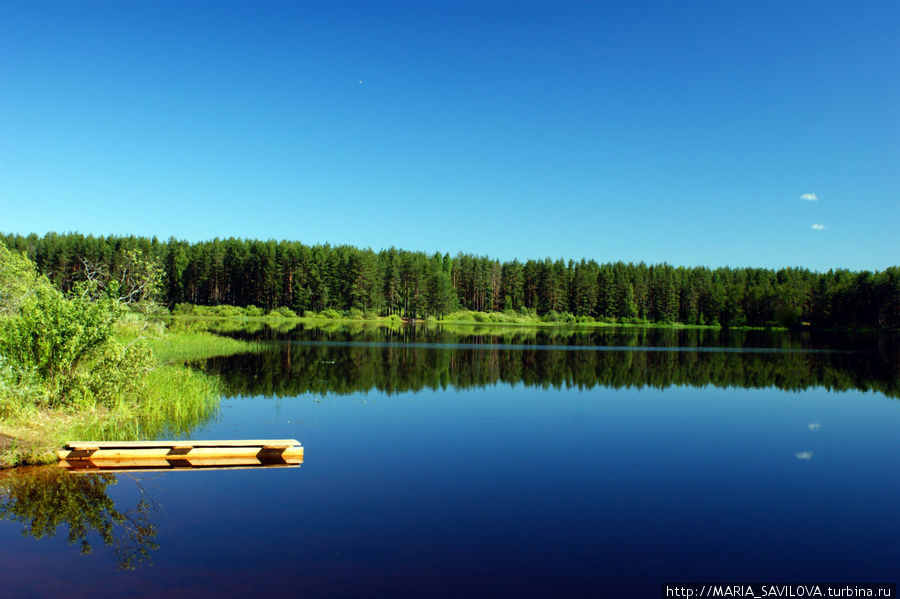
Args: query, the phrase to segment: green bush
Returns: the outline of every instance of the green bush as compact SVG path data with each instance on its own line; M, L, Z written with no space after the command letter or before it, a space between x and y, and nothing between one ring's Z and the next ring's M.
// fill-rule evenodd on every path
M551 310L541 318L542 321L547 322L559 322L560 318L559 313L554 310Z
M257 306L249 305L243 309L245 315L253 317L263 316L265 313L263 309Z
M27 263L27 259L0 246L0 297L3 309L0 330L0 356L4 358L6 380L16 379L23 384L39 383L46 390L35 399L55 406L86 401L108 403L131 390L133 384L149 364L149 352L137 343L124 347L113 339L114 325L126 312L124 305L102 293L96 283L80 283L68 298L53 287L45 277L37 277ZM16 284L9 283L11 277L18 279Z
M172 310L172 315L192 315L196 314L194 305L187 303L177 303Z

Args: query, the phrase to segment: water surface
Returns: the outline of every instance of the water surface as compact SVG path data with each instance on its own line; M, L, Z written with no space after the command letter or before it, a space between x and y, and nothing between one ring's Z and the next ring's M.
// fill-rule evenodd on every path
M615 330L576 334L560 331L332 328L232 332L266 342L259 353L209 360L198 366L221 376L226 389L218 418L192 433L195 438L297 438L307 448L301 468L76 476L48 468L4 474L0 482L0 579L10 596L86 595L111 596L239 596L281 593L307 597L488 596L656 597L662 581L893 581L897 580L900 410L896 338L890 336L748 332Z

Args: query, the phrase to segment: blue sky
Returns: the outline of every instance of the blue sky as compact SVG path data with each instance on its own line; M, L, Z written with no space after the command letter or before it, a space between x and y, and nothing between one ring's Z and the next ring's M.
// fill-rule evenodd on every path
M900 3L892 2L400 2L0 2L0 232L59 232L172 236L194 241L227 236L483 254L501 258L587 258L687 265L880 269L900 262Z

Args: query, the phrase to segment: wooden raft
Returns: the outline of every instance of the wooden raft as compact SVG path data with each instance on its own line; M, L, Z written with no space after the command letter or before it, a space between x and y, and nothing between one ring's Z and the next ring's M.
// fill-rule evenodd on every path
M141 441L117 442L71 441L62 449L57 452L60 466L76 470L169 469L242 467L281 465L300 465L303 461L304 450L298 441L293 439L265 439L261 440Z

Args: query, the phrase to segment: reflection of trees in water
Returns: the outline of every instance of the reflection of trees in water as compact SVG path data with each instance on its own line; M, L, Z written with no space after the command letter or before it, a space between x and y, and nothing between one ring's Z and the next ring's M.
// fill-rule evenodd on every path
M472 336L457 339L459 347L435 346L438 340L410 343L380 343L374 333L356 335L347 332L331 334L318 330L295 342L274 344L261 353L210 359L205 365L207 371L220 375L228 394L292 396L304 393L349 393L374 389L391 393L430 388L470 388L503 383L550 387L664 388L675 385L758 388L773 387L784 390L800 390L820 386L833 390L875 390L892 397L900 396L900 381L896 345L848 343L861 351L806 351L803 338L778 338L785 346L768 353L761 338L741 337L754 352L729 345L730 351L719 351L701 344L695 334L681 335L681 331L652 332L650 340L637 333L615 345L628 351L596 351L567 337L534 339L542 347L533 349L527 343L513 347L496 346L497 339ZM658 351L672 346L688 350ZM382 333L382 340L398 333Z
M58 528L64 525L68 528L67 539L70 544L80 543L82 554L91 554L92 548L88 538L91 533L97 533L106 545L111 546L118 557L120 569L134 569L149 560L151 552L159 548L154 540L158 531L152 520L160 511L159 504L147 495L140 480L134 479L142 497L134 507L121 512L107 493L107 487L118 482L117 476L109 473L75 474L56 467L37 467L11 470L0 472L0 519L20 522L23 526L23 534L38 539L55 536Z
M897 351L900 340L896 333L882 332L809 330L803 331L748 329L626 327L577 328L563 327L540 327L475 324L386 325L367 322L341 322L251 321L209 319L200 321L189 321L191 327L208 328L216 332L246 339L266 341L279 340L349 342L454 343L483 345L500 344L545 344L566 346L677 347L805 349L871 351Z

